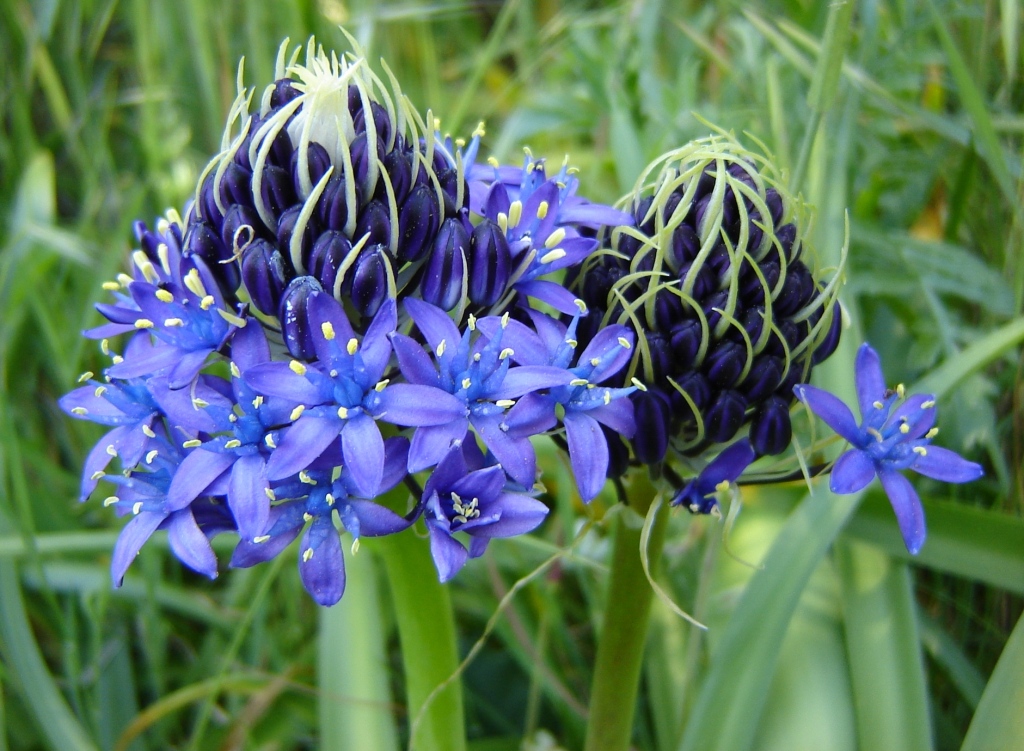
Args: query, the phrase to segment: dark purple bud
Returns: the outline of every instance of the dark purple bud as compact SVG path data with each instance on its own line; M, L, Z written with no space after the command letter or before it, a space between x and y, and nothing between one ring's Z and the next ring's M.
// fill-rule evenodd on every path
M233 254L237 238L238 247L243 247L257 237L265 234L265 228L255 209L240 204L236 204L230 208L224 219L220 235L225 248Z
M727 278L732 264L732 258L726 248L722 243L718 243L712 249L705 262L712 270L715 275L720 278Z
M439 228L441 212L434 189L427 185L418 185L412 191L399 212L399 238L397 253L399 262L416 262L428 252Z
M469 249L470 239L469 234L460 220L453 218L446 220L441 226L426 265L422 282L421 291L422 299L446 311L452 310L461 301L463 280L465 273L465 258Z
M412 182L412 173L411 154L395 149L383 157L382 168L387 174L390 181L397 205L402 205L409 193ZM377 185L377 197L387 202L386 190L382 180Z
M302 208L302 205L295 205L283 212L278 221L277 234L278 245L286 259L290 262L291 256L290 245L295 226ZM311 250L314 238L319 234L319 229L316 225L315 217L311 216L305 226L301 240L300 257L305 259Z
M782 453L790 444L792 437L792 430L789 404L787 400L778 396L771 396L759 407L752 420L750 430L750 440L755 452L759 455L776 455Z
M656 227L654 214L652 213L650 217L647 216L653 203L653 196L647 196L640 201L636 206L634 210L634 217L637 226L643 234L649 237L653 235Z
M784 208L783 200L777 190L769 187L765 193L765 202L769 210L774 226L778 227L782 219Z
M714 347L707 355L703 365L705 374L712 385L718 388L731 388L736 382L745 367L747 355L745 347L728 340L723 340Z
M744 422L747 405L747 401L739 392L732 390L726 390L721 392L705 413L704 421L705 429L705 439L713 443L723 443L732 439Z
M458 171L454 168L448 168L438 173L438 180L441 186L445 204L444 208L446 217L453 217L463 206L468 200L469 192L468 185L463 178L462 205L457 203L458 192Z
M334 290L335 283L339 269L352 248L352 243L342 232L334 230L327 230L320 235L314 244L306 265L308 273L318 279L326 291L330 293Z
M496 303L505 292L510 273L511 255L507 240L501 229L496 223L486 219L473 229L470 240L470 249L468 257L468 297L475 305L490 306Z
M788 266L786 278L781 291L773 303L773 311L776 316L787 317L795 313L805 306L813 297L816 291L816 287L811 273L802 262L797 261Z
M341 176L335 173L328 182L318 202L317 213L322 224L328 229L340 231L344 229L348 219L348 207L346 191L346 180ZM358 190L355 199L355 207L357 212L359 205Z
M370 101L372 114L377 137L386 146L390 141L393 130L391 120L385 108L378 102ZM353 114L354 129L357 134L366 133L365 110L361 105L361 101L357 112Z
M692 366L697 356L702 339L702 328L698 320L686 320L678 323L670 329L670 338L674 362L681 368L688 369Z
M241 261L241 276L252 303L261 313L272 316L278 313L282 296L289 280L289 268L278 249L264 239L257 239L248 245L243 253Z
M307 161L311 186L316 186L332 165L329 155L323 146L315 142L310 142L307 151ZM302 195L301 178L299 171L299 152L297 151L292 154L290 165L294 193L297 197Z
M778 228L775 233L784 254L788 261L795 261L800 255L799 248L797 245L797 233L796 226L791 223Z
M225 170L220 184L222 201L225 205L240 204L251 207L255 205L252 193L252 172L246 168L232 161Z
M354 241L359 242L365 235L369 236L366 242L367 246L379 244L390 245L391 231L390 212L386 204L376 199L369 202L363 210L358 218L353 236Z
M781 383L784 367L783 361L776 356L762 354L756 358L743 383L742 388L749 402L754 403L761 401L778 388Z
M609 454L609 461L606 476L613 479L620 477L625 474L629 467L629 448L621 436L616 432L607 427L602 425L601 428L608 446Z
M764 307L757 306L749 308L740 316L739 321L747 335L751 344L756 344L760 338L764 323ZM743 344L744 340L740 331L735 327L730 327L726 335L731 340L739 344Z
M354 118L362 111L362 98L358 87L354 84L349 86L347 96L348 108L351 116Z
M265 166L262 175L260 188L263 201L265 206L274 217L279 217L283 211L297 204L298 200L294 191L292 175L284 169L274 166Z
M834 303L832 310L832 318L826 336L814 351L812 358L812 363L816 365L828 358L836 349L840 341L842 325L842 320L841 309L839 303Z
M392 265L391 258L386 246L381 243L363 248L353 266L348 271L342 287L343 294L349 297L356 311L366 318L374 316L380 306L388 298L388 280Z
M763 260L757 265L764 279L764 283L749 265L749 261L745 261L744 268L741 277L739 292L740 298L749 306L764 306L766 293L765 284L769 295L777 283L780 273L780 268L777 260Z
M698 179L698 183L693 200L698 202L713 190L716 180L716 167L712 162L700 175ZM691 216L694 214L691 210Z
M361 198L368 198L373 194L376 184L372 186L368 184L369 166L372 155L368 147L366 134L362 133L355 138L350 145L351 160L356 177L357 191ZM376 144L376 153L379 160L384 158L384 146L378 137Z
M184 257L197 256L201 258L212 268L220 262L231 257L231 253L225 246L212 226L205 222L195 222L190 225L185 240Z
M199 203L201 218L206 221L216 225L223 221L223 215L216 204L214 190L214 177L212 173L206 179L200 192Z
M669 268L677 271L685 265L690 263L697 255L701 246L700 239L694 229L687 224L682 223L673 232L671 242L670 252L667 259Z
M253 136L259 128L262 122L261 118L257 115L252 115L249 119L249 124L247 134L234 153L233 160L239 165L251 171L252 167L249 156L249 152Z
M656 330L644 332L650 356L655 379L659 381L672 372L672 349L670 343L663 334Z
M275 85L270 100L270 105L272 109L276 109L286 104L302 93L293 85L293 80L286 78L275 80Z
M655 318L656 326L663 330L669 330L682 319L685 311L683 303L678 294L668 289L661 289L656 293L655 302Z
M791 351L797 346L802 338L802 333L799 326L791 321L787 320L775 320L777 331L773 331L770 335L764 351L769 354L781 357L786 357L786 352L779 337L780 332L786 344L786 348Z
M678 380L675 387L669 392L673 414L680 422L686 425L696 425L697 417L710 402L714 394L710 385L704 375L696 371L691 371ZM686 398L680 391L685 392Z
M618 252L625 256L625 259L613 258L609 258L609 263L613 263L624 271L628 270L631 259L636 255L642 245L642 241L626 232L620 232L618 239L617 246Z
M295 277L287 286L281 300L278 316L282 326L282 332L288 351L294 358L310 361L316 359L313 337L308 318L307 311L310 298L316 294L324 294L323 288L317 280L310 275Z
M582 298L589 308L605 308L608 304L608 298L612 288L625 272L617 266L607 265L602 264L594 267L588 271L580 291Z
M645 464L653 464L662 460L667 450L669 437L670 404L664 393L654 387L645 392L636 392L632 395L637 431L632 441L635 455L639 461Z
M717 278L714 272L707 264L703 264L696 273L690 293L691 297L698 301L702 301L710 295L717 285ZM682 266L679 271L679 278L685 281L691 272L691 264L687 263Z
M720 311L725 309L728 302L729 290L722 290L710 296L704 301L703 310L707 320L708 328L709 332L713 332L721 317ZM741 315L742 311L736 310L733 315Z

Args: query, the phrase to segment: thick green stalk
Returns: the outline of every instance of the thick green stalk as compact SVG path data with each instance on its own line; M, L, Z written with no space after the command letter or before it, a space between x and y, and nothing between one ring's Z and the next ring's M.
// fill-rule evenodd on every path
M377 540L378 548L382 553L392 594L399 634L406 685L411 751L465 751L466 746L461 685L456 679L433 697L429 706L421 713L422 708L435 689L454 675L459 666L453 610L447 588L439 583L427 540L417 537L412 530Z
M600 633L592 687L585 751L624 751L629 749L653 593L644 571L640 555L642 521L631 509L624 509L617 519L610 579L602 629ZM667 505L658 510L649 541L648 554L652 572L660 559L668 513Z

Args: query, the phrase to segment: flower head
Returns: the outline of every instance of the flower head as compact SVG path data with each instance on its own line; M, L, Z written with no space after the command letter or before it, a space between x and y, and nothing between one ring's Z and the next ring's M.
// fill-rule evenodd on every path
M837 433L851 444L851 448L837 459L831 473L830 488L834 493L845 494L861 491L877 475L889 497L908 551L915 555L924 542L926 533L923 510L918 494L900 470L910 469L928 477L945 482L964 483L979 479L983 473L982 466L964 459L951 450L930 445L938 430L934 425L936 414L935 396L931 395L906 396L902 384L895 389L886 388L878 353L866 342L858 351L855 366L856 389L862 419L859 425L847 406L832 394L810 385L795 386L794 394Z

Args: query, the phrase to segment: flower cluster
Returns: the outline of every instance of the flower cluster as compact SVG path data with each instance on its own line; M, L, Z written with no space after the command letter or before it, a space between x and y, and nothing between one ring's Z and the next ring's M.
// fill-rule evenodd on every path
M246 567L274 558L300 536L298 566L304 586L319 604L341 599L346 581L340 532L360 538L390 535L422 522L440 578L445 582L492 540L536 529L549 510L539 497L538 468L532 439L549 434L567 451L579 495L585 503L630 465L649 465L657 475L666 459L705 468L676 488L673 504L704 515L759 455L782 453L789 444L794 393L820 411L859 451L836 465L835 483L859 487L877 472L892 494L898 467L943 476L923 458L930 418L896 412L886 396L858 429L825 395L803 386L813 367L837 347L839 322L833 281L806 265L797 223L800 204L778 188L769 167L718 135L668 155L653 164L623 202L624 212L579 195L579 181L567 163L549 176L546 162L528 152L522 167L478 160L482 127L467 142L442 135L431 113L417 114L392 77L386 86L359 53L328 56L310 40L303 65L282 45L275 78L251 109L256 91L240 86L219 154L209 163L183 216L172 210L152 228L137 223L131 271L104 285L114 301L96 305L107 323L85 332L111 361L102 374L83 373L81 385L60 400L69 415L110 427L86 458L81 489L83 501L104 481L115 489L105 502L130 519L118 539L111 569L116 586L147 539L159 528L182 563L213 578L218 573L211 536L230 531L238 536L231 566ZM390 492L404 483L413 497Z

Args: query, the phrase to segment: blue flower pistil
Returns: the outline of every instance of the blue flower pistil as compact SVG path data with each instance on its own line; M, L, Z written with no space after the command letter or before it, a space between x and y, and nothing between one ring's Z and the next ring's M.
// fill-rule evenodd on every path
M878 353L865 342L858 351L855 364L856 391L862 419L859 425L849 408L835 396L821 389L807 385L794 386L794 394L838 434L850 443L851 448L837 459L831 473L830 488L834 493L845 494L859 492L877 476L890 500L908 551L915 555L924 543L926 532L923 508L914 487L900 471L909 469L936 480L954 483L967 483L983 476L982 466L964 459L954 452L930 443L938 432L935 426L936 404L934 395L906 395L902 385L892 390L886 388Z

